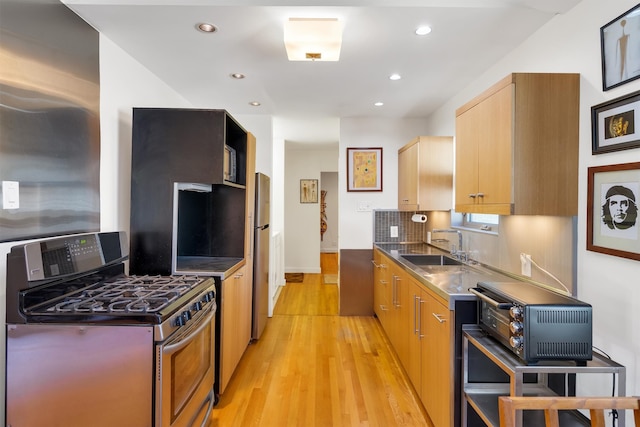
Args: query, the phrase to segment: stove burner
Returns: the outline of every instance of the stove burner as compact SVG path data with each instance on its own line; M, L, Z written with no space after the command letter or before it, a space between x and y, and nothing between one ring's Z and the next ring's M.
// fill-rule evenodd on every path
M46 312L53 313L155 313L166 307L204 280L193 276L126 276L93 284L75 293L69 294L62 300L46 308Z

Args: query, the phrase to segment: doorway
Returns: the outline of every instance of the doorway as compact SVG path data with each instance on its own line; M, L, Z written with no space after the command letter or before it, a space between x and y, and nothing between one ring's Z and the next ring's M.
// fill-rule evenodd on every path
M320 210L321 230L321 239L320 252L325 253L338 253L338 199L338 172L321 172L320 186L321 190Z

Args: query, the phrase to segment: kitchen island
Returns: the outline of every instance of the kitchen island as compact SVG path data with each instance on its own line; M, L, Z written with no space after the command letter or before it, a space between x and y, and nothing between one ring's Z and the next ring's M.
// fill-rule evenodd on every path
M434 246L422 243L375 243L374 248L374 311L398 356L435 427L446 427L459 426L461 421L461 396L462 324L477 324L477 299L468 289L476 286L479 281L513 282L514 278L472 261L463 262L452 258L449 253Z

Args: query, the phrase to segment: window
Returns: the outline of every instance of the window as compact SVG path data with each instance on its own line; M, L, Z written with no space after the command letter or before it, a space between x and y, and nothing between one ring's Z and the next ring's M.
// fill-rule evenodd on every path
M476 230L497 233L499 224L499 215L489 214L470 213L464 214L452 214L451 220L453 226L457 226L469 229L474 229Z

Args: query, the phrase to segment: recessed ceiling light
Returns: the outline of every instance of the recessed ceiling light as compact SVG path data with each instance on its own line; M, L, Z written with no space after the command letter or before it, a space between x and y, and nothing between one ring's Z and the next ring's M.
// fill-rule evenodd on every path
M379 107L384 105L384 103L382 102L376 102L375 101L374 106Z
M395 73L389 76L390 81L391 80L400 80L401 78L401 76L399 74Z
M244 79L245 77L245 75L241 73L233 73L229 75L234 79Z
M248 103L250 104L249 105L256 107L261 105L261 103L257 101L253 101Z
M198 30L199 30L206 33L213 33L217 31L217 27L215 25L208 23L200 23L196 26Z
M421 36L429 34L432 30L431 27L424 25L426 26L420 26L415 30L415 34Z

